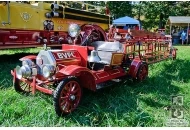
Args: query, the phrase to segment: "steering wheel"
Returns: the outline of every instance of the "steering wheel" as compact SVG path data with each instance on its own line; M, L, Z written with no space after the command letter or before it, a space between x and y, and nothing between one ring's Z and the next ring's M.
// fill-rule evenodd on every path
M91 42L92 43L96 41L101 41L100 33L95 31L93 31L88 35L89 34L85 34L83 35L83 39L81 45L82 46L91 46Z
M84 31L84 33L82 37L81 47L82 46L91 46L91 43L95 41L101 41L102 39L99 31L95 29L93 25L85 25L82 27L82 31Z

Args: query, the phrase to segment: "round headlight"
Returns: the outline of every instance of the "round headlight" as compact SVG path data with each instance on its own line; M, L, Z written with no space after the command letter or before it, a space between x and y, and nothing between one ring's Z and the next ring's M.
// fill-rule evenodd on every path
M23 78L22 77L26 78L31 76L31 70L29 66L27 65L25 65L21 67L19 66L16 67L16 77L19 79Z
M22 68L20 66L16 66L16 77L19 79L23 78L22 77L22 73L20 68Z
M75 24L70 24L68 30L69 35L72 37L77 37L79 35L81 30L79 25Z
M44 65L42 68L42 73L45 78L49 78L49 77L53 76L53 75L55 71L55 67L51 65Z
M31 67L33 64L33 62L31 60L27 59L22 61L22 66L23 66L27 65Z

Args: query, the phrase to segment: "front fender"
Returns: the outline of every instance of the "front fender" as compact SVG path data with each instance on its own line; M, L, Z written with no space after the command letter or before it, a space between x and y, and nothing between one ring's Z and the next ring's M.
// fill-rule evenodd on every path
M29 55L24 57L23 57L18 60L22 61L27 59L34 60L35 60L37 56L35 55Z
M94 76L92 72L87 68L76 65L70 65L68 66L67 66L63 68L60 71L59 69L59 73L61 73L68 76L74 76L78 78L80 82L81 86L89 89L93 91L97 90L96 89L96 85Z

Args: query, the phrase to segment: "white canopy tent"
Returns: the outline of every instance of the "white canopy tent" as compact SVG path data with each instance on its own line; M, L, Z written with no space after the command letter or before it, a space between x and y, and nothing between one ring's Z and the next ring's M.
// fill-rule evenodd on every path
M190 20L190 16L169 16L168 23L170 26L170 34L171 36L171 32L172 26L187 26L188 27L187 30L187 42L188 44L189 33L188 35Z

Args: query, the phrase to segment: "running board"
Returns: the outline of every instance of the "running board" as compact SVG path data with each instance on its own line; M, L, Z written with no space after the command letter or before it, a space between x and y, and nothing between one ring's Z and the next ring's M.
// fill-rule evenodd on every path
M111 86L115 83L117 83L121 81L121 79L112 79L112 80L101 83L97 84L96 87L97 91L99 89L105 88Z

